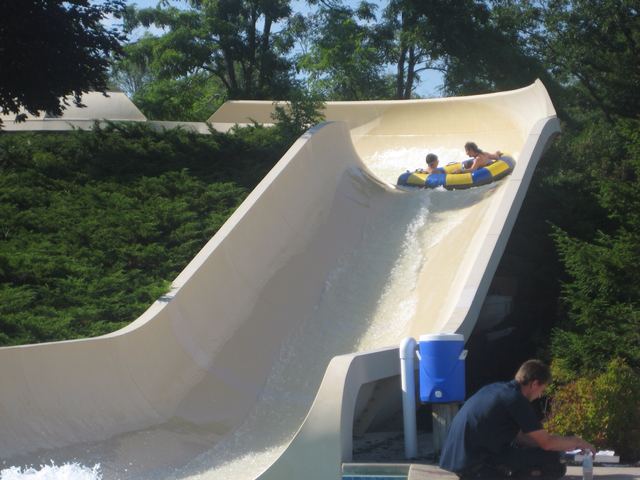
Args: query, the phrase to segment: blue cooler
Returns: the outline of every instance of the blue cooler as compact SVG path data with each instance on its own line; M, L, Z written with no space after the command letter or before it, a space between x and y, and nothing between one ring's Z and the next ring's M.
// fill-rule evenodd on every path
M465 358L467 352L464 348L464 336L460 334L439 333L420 336L419 348L420 358L419 378L420 382L420 397L422 402L440 403L455 402L461 402L465 400Z

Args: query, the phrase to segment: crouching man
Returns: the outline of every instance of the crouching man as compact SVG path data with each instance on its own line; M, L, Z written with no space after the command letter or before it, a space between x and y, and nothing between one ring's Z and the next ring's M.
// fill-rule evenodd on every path
M577 449L588 450L594 455L595 447L588 442L576 436L567 437L551 435L545 431L542 424L532 407L531 402L539 398L552 379L549 367L539 360L529 360L522 365L513 381L505 383L499 382L484 387L467 401L453 420L446 437L440 460L440 468L453 472L462 479L487 479L510 478L545 480L556 480L565 475L566 467L560 461L560 452Z

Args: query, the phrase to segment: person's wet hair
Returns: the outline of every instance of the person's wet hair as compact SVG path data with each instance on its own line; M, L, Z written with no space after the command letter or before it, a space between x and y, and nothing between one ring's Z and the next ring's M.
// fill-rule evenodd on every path
M482 153L482 149L481 151L475 142L467 142L464 147L467 149L471 150L475 152Z

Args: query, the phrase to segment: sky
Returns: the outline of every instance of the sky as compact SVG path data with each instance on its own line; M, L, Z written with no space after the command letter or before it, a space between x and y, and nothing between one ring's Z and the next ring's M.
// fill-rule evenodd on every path
M416 90L417 94L424 98L437 97L441 96L438 91L438 87L442 84L442 78L440 73L431 71L421 72L422 81ZM306 14L312 12L312 7L309 7L306 0L291 0L291 6L294 11ZM125 0L127 5L136 4L138 8L152 8L158 6L159 0ZM379 5L378 12L380 12L387 4L386 0L368 0L372 3ZM343 4L355 7L362 0L343 0ZM172 4L179 7L182 2L178 1L171 1ZM154 32L151 28L152 33L157 34L162 34L161 29ZM139 33L134 31L138 36L142 34L142 29Z

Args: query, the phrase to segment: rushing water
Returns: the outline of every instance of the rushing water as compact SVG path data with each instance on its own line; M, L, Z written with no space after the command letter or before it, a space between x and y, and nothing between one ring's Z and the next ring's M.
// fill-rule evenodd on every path
M253 479L264 470L278 457L300 426L310 407L329 362L333 356L397 344L404 335L407 322L413 317L417 304L415 286L428 250L465 218L464 206L472 196L481 195L481 188L475 191L414 190L406 194L390 193L375 198L377 214L368 219L360 242L353 250L345 253L326 280L322 297L313 314L284 343L262 393L242 425L231 435L178 470L165 474L163 478L180 479ZM28 469L6 468L0 472L0 480L46 479L51 480L72 479L91 480L118 478L117 474L102 472L98 464L90 469L77 464L49 465ZM400 171L424 167L424 150L381 152L366 160L372 171L384 181L394 184ZM436 151L442 164L462 160L462 151ZM454 207L446 215L432 216L432 208L442 210L445 203Z
M102 480L99 463L92 468L87 468L76 463L59 466L54 464L48 465L42 465L38 468L30 467L25 468L19 467L12 467L4 469L0 472L0 479L5 480Z

